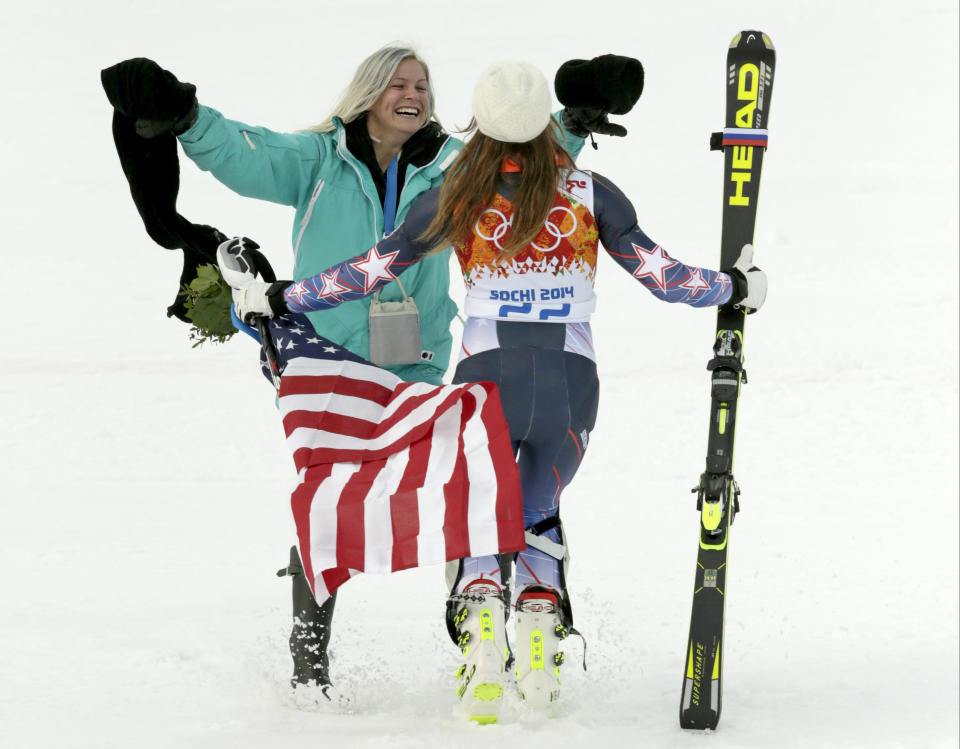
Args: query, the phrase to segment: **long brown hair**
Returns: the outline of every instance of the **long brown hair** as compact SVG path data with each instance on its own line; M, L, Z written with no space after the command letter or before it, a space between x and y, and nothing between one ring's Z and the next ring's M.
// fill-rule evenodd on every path
M555 122L551 119L550 125L535 139L522 143L509 143L498 141L478 132L468 141L445 177L441 189L437 214L420 238L433 244L432 252L439 252L448 245L465 242L473 232L475 223L482 212L494 199L505 160L512 159L520 167L520 181L512 201L513 209L511 228L501 241L503 251L500 260L509 259L524 249L541 231L554 203L560 176L564 171L574 168L573 161L559 143Z

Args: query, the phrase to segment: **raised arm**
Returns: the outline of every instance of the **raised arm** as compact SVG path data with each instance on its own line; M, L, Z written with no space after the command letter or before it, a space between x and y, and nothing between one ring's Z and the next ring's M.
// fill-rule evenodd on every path
M696 307L704 307L722 305L730 301L734 290L731 276L727 273L687 265L671 257L639 228L635 211L629 200L611 181L594 172L594 210L598 225L600 241L610 256L658 298L671 303L683 303Z
M327 142L313 133L281 133L227 119L217 110L200 105L195 123L178 137L185 153L204 171L208 171L226 186L241 195L296 207L302 197L299 192L303 185L308 185L319 161L326 157Z
M135 122L136 133L147 139L172 133L178 137L186 153L202 169L208 171L230 188L242 195L296 206L301 197L298 191L312 188L310 177L329 148L327 141L313 133L286 134L225 119L216 109L198 105L195 85L178 81L176 76L148 58L131 58L101 71L101 79L108 98L117 111Z

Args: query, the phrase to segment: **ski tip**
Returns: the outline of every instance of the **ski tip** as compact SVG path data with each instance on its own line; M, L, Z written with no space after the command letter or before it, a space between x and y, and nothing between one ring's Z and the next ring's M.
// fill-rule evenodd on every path
M744 30L736 35L730 43L730 48L735 48L740 46L742 40L745 45L754 44L759 38L767 49L776 50L769 36L763 32L758 30Z

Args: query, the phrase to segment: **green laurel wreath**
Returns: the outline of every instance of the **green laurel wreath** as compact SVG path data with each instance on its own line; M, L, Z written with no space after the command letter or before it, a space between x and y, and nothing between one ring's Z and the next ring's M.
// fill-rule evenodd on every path
M186 314L192 323L189 340L194 341L192 348L200 346L207 341L214 343L223 343L230 339L237 331L231 320L230 309L232 302L232 290L224 280L218 266L211 264L199 266L197 277L181 288Z

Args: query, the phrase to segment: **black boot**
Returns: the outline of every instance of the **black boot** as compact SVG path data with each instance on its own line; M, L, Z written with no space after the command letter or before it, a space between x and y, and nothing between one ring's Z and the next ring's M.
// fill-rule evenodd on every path
M309 684L325 687L330 685L328 651L336 593L326 600L322 606L318 606L304 576L301 561L295 546L290 549L290 565L280 573L292 576L293 624L289 644L294 668L291 685Z

